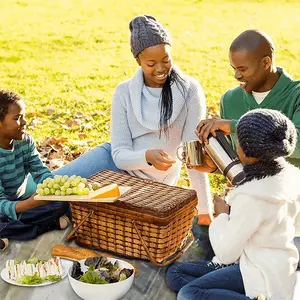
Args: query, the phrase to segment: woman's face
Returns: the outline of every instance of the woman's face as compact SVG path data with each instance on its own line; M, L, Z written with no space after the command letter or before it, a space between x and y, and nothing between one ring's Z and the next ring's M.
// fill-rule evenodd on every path
M138 64L140 65L143 71L145 84L150 87L163 87L163 86L172 67L171 47L167 44L159 44L145 49L140 53L137 59Z

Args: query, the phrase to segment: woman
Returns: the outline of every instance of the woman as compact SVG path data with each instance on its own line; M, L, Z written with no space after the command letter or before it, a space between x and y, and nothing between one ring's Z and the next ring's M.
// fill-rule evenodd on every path
M176 185L180 175L181 163L177 158L176 153L177 149L183 142L196 139L195 130L197 125L206 115L205 97L201 86L193 79L184 74L173 64L171 54L171 40L169 34L153 16L142 15L134 18L129 25L131 36L130 40L132 53L140 67L133 78L121 83L117 87L113 97L111 120L111 143L106 143L83 155L55 172L55 174L78 175L85 177L105 169L126 173L138 177L151 179L171 185ZM192 186L198 193L198 213L202 215L200 219L204 225L210 222L211 198L207 175L193 170L187 170Z
M295 126L288 118L278 111L265 109L255 109L242 116L237 125L237 132L238 142L237 151L244 168L246 179L242 184L229 193L227 201L231 208L229 213L229 207L225 201L220 198L215 199L215 212L217 216L212 222L209 229L210 240L216 256L211 262L206 261L186 262L174 265L167 271L167 282L169 287L178 293L178 300L194 300L199 299L216 300L220 299L227 300L261 299L274 300L291 300L296 279L296 269L299 258L298 252L293 242L296 226L296 219L299 214L300 190L299 186L300 170L287 162L284 157L291 155L295 149L297 140L297 132Z

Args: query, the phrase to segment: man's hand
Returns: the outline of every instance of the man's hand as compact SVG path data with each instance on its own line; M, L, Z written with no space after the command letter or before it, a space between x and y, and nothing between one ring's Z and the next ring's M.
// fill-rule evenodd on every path
M200 143L203 143L208 144L208 135L211 133L215 138L216 134L215 131L218 130L222 130L225 135L229 135L231 132L230 126L231 124L231 120L219 119L214 118L210 119L206 119L201 121L198 125L196 129L196 135L198 136Z
M214 206L214 215L216 218L219 214L224 213L229 214L230 208L226 201L221 198L217 195L215 195L214 198L213 202Z
M165 151L158 149L154 149L150 150L147 150L146 153L146 161L151 164L152 164L152 166L159 170L164 171L168 170L176 161L167 153Z

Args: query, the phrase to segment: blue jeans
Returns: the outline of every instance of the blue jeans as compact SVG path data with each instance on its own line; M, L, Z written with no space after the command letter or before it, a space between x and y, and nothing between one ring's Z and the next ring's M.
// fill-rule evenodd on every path
M83 155L60 168L53 171L53 174L66 175L70 176L75 175L87 178L88 177L96 173L106 169L121 173L125 173L126 172L117 168L112 158L111 151L111 143L105 143L99 146L98 146L84 154Z
M173 265L169 268L166 275L167 286L174 291L179 292L177 298L179 300L195 300L199 299L214 300L249 300L250 298L245 295L244 285L239 265L233 265L221 268L221 266L204 260L193 262L185 262Z
M3 214L0 214L0 238L8 238L14 240L30 240L35 238L39 235L52 230L60 229L59 223L59 219L62 215L67 214L69 210L69 206L68 202L53 202L48 205L34 208L24 212L18 214L18 220L14 220Z

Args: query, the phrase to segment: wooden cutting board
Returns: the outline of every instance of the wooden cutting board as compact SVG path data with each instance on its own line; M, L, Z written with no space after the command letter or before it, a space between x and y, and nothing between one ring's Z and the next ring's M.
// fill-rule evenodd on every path
M77 195L57 196L53 195L49 196L44 196L36 195L35 197L34 195L34 200L38 200L55 201L59 201L78 202L97 202L112 203L116 201L120 196L119 197L101 198L91 198L91 196L87 195ZM131 189L131 187L125 186L119 186L120 194L121 196Z

